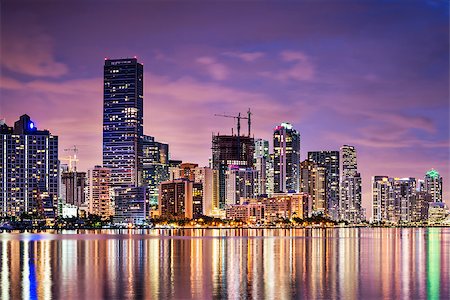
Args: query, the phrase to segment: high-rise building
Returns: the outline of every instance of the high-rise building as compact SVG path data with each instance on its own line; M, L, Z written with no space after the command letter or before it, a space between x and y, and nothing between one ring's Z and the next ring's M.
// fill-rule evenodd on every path
M373 222L378 223L380 222L394 220L395 210L393 192L392 187L393 183L393 179L386 176L374 176L372 179L372 218Z
M435 202L442 202L442 178L436 170L432 169L426 173L425 178L425 189L432 197L432 201Z
M113 190L111 186L111 170L100 166L96 166L93 168L88 170L88 192L89 214L99 215L102 219L107 219L114 214L114 197Z
M143 65L137 62L137 58L129 58L125 59L105 59L104 71L103 142L103 166L111 170L111 185L114 190L116 208L114 222L141 222L145 218L146 204L146 198L145 187L142 187L143 115Z
M413 221L417 221L417 208L414 206L417 205L416 188L416 182L415 178L390 178L386 176L375 176L372 180L372 198L373 220L375 222L405 223Z
M277 192L299 192L300 172L300 135L293 127L290 123L283 123L279 126L275 127L273 136L274 158L274 191Z
M268 192L268 184L269 184L267 179L269 171L269 164L270 166L269 159L270 159L269 154L269 142L266 140L260 139L255 140L254 163L255 170L257 170L257 176L258 176L255 194L260 195L266 195Z
M234 165L246 168L252 168L254 164L254 139L249 136L227 135L212 135L212 163L213 169L218 171L219 181L219 209L224 209L226 196L225 185L225 175L229 165Z
M410 178L395 178L393 184L393 189L394 203L396 212L396 216L395 221L398 223L403 223L410 222L411 220L413 209L413 205L416 201L416 182L415 178L408 177Z
M251 168L242 168L238 166L231 165L226 172L225 186L226 200L226 205L238 204L242 203L247 199L256 197L255 188L257 181L257 177L258 172Z
M136 58L128 58L126 59L109 59L105 60L104 69L104 98L103 121L103 166L111 169L111 183L113 187L135 187L139 185L141 181L141 173L142 169L140 161L142 157L142 148L141 144L143 133L143 65L137 62Z
M160 185L159 204L159 213L161 217L174 218L186 218L193 219L193 182L183 178L174 180L162 182Z
M148 136L143 136L142 141L143 152L142 165L143 183L147 188L147 197L150 206L158 204L159 189L159 185L161 182L169 180L169 145L155 141L154 137Z
M79 207L85 203L86 174L85 172L69 171L61 173L61 188L65 197L64 198L64 203L72 205Z
M193 201L194 209L193 207L194 217L201 215L211 215L213 210L218 208L218 174L217 170L214 170L209 167L199 167L198 164L190 163L181 163L179 166L178 171L174 171L177 178L184 178L193 182Z
M58 161L58 137L51 135L49 131L45 130L38 130L35 124L28 115L22 115L19 120L15 122L14 127L9 127L3 123L0 124L0 204L1 216L6 217L14 216L18 217L23 213L31 213L49 218L53 217L55 213L59 190Z
M352 223L359 223L365 220L365 214L362 205L362 198L361 185L362 185L360 173L358 173L357 164L357 158L355 146L343 145L340 150L340 189L339 212L339 219Z
M308 160L313 162L319 166L326 168L327 172L327 178L326 182L327 188L327 197L328 211L333 220L339 220L339 178L340 174L339 169L339 151L312 151L308 153Z
M300 191L307 194L311 196L311 204L308 210L313 214L327 214L326 184L326 168L319 166L313 162L305 160L300 164L301 173L300 180Z

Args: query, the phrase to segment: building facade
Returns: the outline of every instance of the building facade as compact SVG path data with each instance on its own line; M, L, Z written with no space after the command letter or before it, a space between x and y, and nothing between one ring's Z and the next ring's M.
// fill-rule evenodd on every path
M291 124L287 123L283 123L279 126L275 127L273 136L274 158L274 192L299 192L300 176L300 134L295 130Z
M257 182L258 176L258 172L251 168L244 168L234 165L230 165L227 170L225 176L226 176L225 181L226 184L225 187L226 200L225 201L226 205L239 204L245 201L245 199L255 198L257 196L256 191Z
M28 115L22 115L19 120L15 122L14 127L8 127L5 123L0 124L0 157L1 161L0 178L0 199L1 215L4 217L19 217L23 213L33 214L50 218L54 217L57 205L59 188L58 145L58 137L50 134L48 130L38 130L35 124Z
M305 160L300 164L301 173L300 180L300 192L306 193L311 196L311 207L308 209L314 214L320 214L325 215L328 213L326 193L327 188L326 183L326 168L319 166L313 162Z
M104 95L103 118L103 166L107 168L111 169L111 183L113 187L135 187L140 185L142 168L140 161L142 157L143 116L143 65L137 62L135 58L127 59L109 59L105 60L104 69Z
M224 209L225 205L226 192L225 189L225 175L229 165L234 165L246 168L253 168L254 162L254 139L249 136L227 135L212 135L212 166L214 170L217 170L219 178L219 209Z
M357 163L357 155L355 146L343 145L340 150L340 188L339 211L339 219L355 224L365 221L365 212L362 206L362 182L360 173L358 172Z
M270 162L269 164L269 155L269 141L261 139L255 139L254 163L254 167L256 171L257 169L258 175L256 189L255 193L258 195L268 195L269 185L268 179Z
M115 214L114 206L114 195L113 190L111 184L111 170L108 168L104 168L100 166L96 166L93 168L88 170L88 190L89 214L99 215L104 221Z
M159 213L161 217L170 218L184 218L193 219L193 182L183 178L169 181L162 182L160 185L159 206Z
M313 162L319 166L326 168L327 177L326 181L327 191L326 190L327 197L328 211L330 215L333 220L339 220L339 197L340 191L339 187L340 177L340 172L339 151L312 151L308 153L308 160Z
M442 178L436 170L432 169L430 171L426 172L426 174L424 180L424 187L427 193L429 193L432 197L433 202L442 202L442 194L443 196L442 187Z

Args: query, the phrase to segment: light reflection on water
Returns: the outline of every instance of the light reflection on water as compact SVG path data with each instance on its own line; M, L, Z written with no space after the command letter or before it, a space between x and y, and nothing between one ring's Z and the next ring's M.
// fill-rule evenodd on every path
M78 232L73 231L38 233L0 233L0 263L1 299L62 299L132 299L136 298L159 299L201 299L220 298L287 299L296 298L319 299L450 299L450 228L409 229L362 229L343 228L339 229L301 229L283 230L260 229L112 230Z

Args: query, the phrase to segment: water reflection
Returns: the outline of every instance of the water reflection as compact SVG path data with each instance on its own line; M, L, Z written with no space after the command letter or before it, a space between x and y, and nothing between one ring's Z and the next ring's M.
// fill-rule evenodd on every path
M375 298L398 299L425 298L432 299L449 298L450 242L450 228L412 229L343 229L304 229L282 230L243 229L213 230L200 229L190 230L111 231L48 233L0 234L0 263L1 299L47 299L52 298L79 299L189 298L196 299L224 298L283 299L297 298L318 299L371 299Z

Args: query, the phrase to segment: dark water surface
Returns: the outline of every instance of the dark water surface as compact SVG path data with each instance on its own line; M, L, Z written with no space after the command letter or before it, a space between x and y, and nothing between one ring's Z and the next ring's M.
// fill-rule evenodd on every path
M370 229L341 228L337 229L197 229L175 230L124 230L72 231L37 233L0 233L0 299L6 299L185 299L247 299L435 299L450 299L450 228L431 228L409 229L380 228Z

